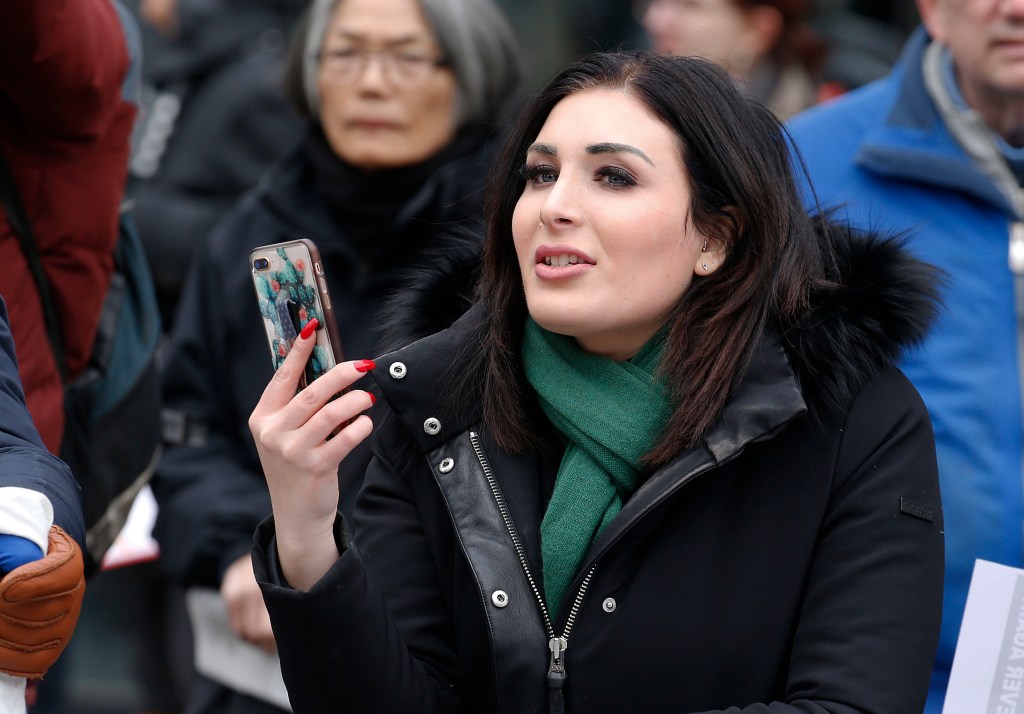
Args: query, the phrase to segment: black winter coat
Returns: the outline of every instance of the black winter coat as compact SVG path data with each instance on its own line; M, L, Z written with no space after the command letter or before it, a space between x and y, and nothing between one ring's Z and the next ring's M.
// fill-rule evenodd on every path
M250 549L254 529L271 511L269 493L246 421L272 375L272 363L248 265L249 252L257 246L299 238L311 238L320 248L346 359L369 358L384 350L383 316L389 298L405 289L410 272L423 272L426 266L471 263L479 251L478 232L465 228L478 220L483 180L492 146L481 138L467 153L439 168L405 206L384 239L392 248L372 266L365 262L336 216L344 216L345 206L329 206L314 187L313 168L304 151L295 152L252 191L224 219L194 261L166 357L163 381L167 446L152 485L160 507L154 533L161 547L161 564L181 584L218 588L225 569ZM429 295L415 294L423 307L417 324L408 329L432 331L448 325L468 307L473 271L446 269L454 278L438 281ZM338 473L344 493L350 495L341 508L350 514L370 454L367 444Z
M558 458L503 452L480 425L480 404L444 407L445 375L474 341L486 316L477 306L451 328L380 359L374 375L391 411L373 437L374 455L357 506L355 539L339 517L336 529L340 558L306 594L286 587L276 560L272 518L258 529L253 558L272 620L291 701L296 714L331 712L541 712L598 713L917 714L924 703L940 622L943 564L942 520L931 427L920 397L891 361L907 343L919 339L931 308L920 289L925 271L890 243L843 243L844 284L825 298L803 328L764 337L746 375L704 442L653 473L592 545L558 615L549 625L541 611L539 528ZM555 664L548 647L552 636L565 637L565 655Z

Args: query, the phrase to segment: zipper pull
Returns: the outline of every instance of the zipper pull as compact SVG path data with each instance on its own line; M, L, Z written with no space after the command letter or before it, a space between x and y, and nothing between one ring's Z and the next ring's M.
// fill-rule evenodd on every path
M1024 222L1016 221L1011 224L1008 262L1011 270L1015 275L1020 275L1024 274Z
M566 676L563 660L563 654L567 647L567 640L563 637L552 637L549 641L549 647L551 654L549 668L547 675L547 682L549 689L563 689Z

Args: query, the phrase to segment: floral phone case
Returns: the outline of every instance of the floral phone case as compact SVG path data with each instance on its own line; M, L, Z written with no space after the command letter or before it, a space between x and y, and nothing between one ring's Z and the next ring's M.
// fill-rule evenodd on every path
M292 241L258 247L249 255L249 265L275 371L281 365L302 329L312 318L317 318L319 323L316 333L316 345L306 367L300 388L321 376L344 359L325 278L322 260L315 244L306 238Z

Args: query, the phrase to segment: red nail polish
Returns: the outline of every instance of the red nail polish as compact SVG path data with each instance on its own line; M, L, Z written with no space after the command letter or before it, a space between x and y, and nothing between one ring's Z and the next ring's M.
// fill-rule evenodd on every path
M317 318L313 318L303 327L300 333L300 337L303 339L309 338L315 331L319 324Z
M359 372L363 373L367 372L376 368L376 363L372 360L361 360L354 363L354 368Z
M376 398L373 393L369 392L367 392L368 395L371 401L372 405L376 403Z

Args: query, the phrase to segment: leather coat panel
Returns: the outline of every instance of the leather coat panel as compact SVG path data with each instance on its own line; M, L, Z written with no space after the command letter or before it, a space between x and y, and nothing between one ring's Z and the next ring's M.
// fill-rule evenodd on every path
M547 637L535 594L525 573L506 524L510 522L508 512L500 509L471 439L477 434L465 433L427 455L434 476L447 504L457 536L477 583L482 604L487 618L495 667L494 673L501 711L512 713L539 712L543 709L542 688L536 684L542 682L546 669ZM542 583L535 579L538 589Z

